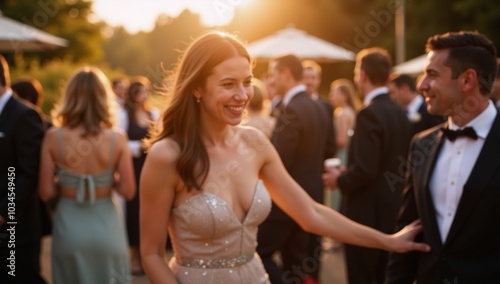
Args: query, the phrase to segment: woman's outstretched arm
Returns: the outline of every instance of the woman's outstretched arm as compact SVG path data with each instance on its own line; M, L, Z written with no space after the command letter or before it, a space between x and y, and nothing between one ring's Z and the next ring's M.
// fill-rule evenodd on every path
M418 221L411 224L395 234L391 235L386 234L364 225L354 222L336 211L328 207L314 201L287 172L282 163L279 156L270 142L262 141L262 143L268 143L260 153L264 155L260 175L269 191L274 202L285 212L291 217L306 231L319 235L332 238L341 242L364 247L374 248L397 252L406 252L414 250L425 251L429 251L430 247L426 244L416 243L413 240L417 234L421 231L421 227Z

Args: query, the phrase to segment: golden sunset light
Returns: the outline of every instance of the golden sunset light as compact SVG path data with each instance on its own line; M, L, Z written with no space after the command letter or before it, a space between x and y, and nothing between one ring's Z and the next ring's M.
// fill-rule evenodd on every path
M97 18L104 21L112 26L122 26L130 32L135 33L141 31L149 31L153 29L158 15L163 14L173 17L178 16L184 9L188 9L192 12L200 15L201 22L207 26L222 26L228 24L232 19L234 15L234 9L240 6L247 5L251 0L170 0L163 1L151 0L128 0L124 1L118 0L94 0L93 9Z

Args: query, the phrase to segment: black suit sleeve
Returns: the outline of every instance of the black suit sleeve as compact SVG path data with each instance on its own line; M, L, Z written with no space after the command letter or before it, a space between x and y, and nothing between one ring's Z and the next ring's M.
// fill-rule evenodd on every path
M11 166L15 168L15 216L17 220L21 219L26 208L26 200L31 198L37 194L38 175L41 143L44 132L42 121L39 114L35 110L28 108L25 113L21 114L12 129L14 137L14 149L2 149L9 151L14 151L15 161ZM0 214L7 219L8 215L8 205L9 201L6 195L4 199L0 201ZM6 171L8 169L1 169Z
M296 158L295 154L299 146L301 131L303 122L300 120L301 116L295 112L294 108L285 108L279 116L273 133L272 141L286 169L289 170L291 166L294 162Z
M361 190L372 184L377 179L382 157L380 152L383 137L388 137L384 132L378 121L378 115L368 108L365 108L359 112L356 125L356 132L350 147L349 155L355 157L349 157L349 161L354 160L356 162L349 166L346 172L338 177L338 184L343 194L345 194Z
M327 116L328 125L328 129L325 135L327 135L327 142L325 151L325 155L324 159L327 159L335 156L337 150L335 128L333 118L333 108L330 104L326 104L325 108Z

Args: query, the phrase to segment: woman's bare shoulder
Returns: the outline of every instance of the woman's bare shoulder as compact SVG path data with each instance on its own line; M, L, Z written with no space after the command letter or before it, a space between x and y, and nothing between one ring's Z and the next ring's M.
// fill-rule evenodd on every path
M110 134L109 135L113 134L116 138L114 138L118 140L119 141L123 141L127 142L128 141L128 137L126 133L126 132L121 129L117 128L113 128L108 130Z
M258 151L262 151L266 149L266 147L268 147L272 146L269 139L262 131L255 128L251 126L241 126L241 125L237 127L237 128L239 132L239 136L242 142L246 143L249 146L257 150Z
M179 157L181 152L181 149L178 143L174 139L170 138L165 138L160 140L159 140L152 144L148 152L148 157L160 163L164 163L168 164L175 163Z
M58 148L60 143L58 140L57 136L60 128L52 127L45 132L43 140L43 148L46 149L50 149L51 152L53 150L51 149L56 149L57 146Z
M256 140L264 139L269 140L269 138L267 138L263 132L254 126L250 125L239 125L237 126L237 130L239 133L241 138L247 140L247 139Z
M48 139L52 140L55 139L56 136L60 128L58 127L52 127L50 128L46 131L44 137L46 138L44 139Z

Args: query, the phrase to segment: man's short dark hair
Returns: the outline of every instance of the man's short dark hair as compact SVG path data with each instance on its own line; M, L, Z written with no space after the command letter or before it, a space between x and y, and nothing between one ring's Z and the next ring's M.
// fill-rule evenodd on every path
M412 92L416 92L416 84L414 79L410 76L406 74L400 74L394 73L390 75L389 81L393 83L399 88L400 88L404 85L407 85Z
M287 54L277 57L273 58L272 61L276 62L276 67L279 71L283 71L285 69L289 69L295 81L300 81L302 80L303 70L302 64L299 58L296 56L292 54Z
M491 91L493 82L496 76L497 63L496 60L496 49L492 42L485 36L477 32L465 31L451 32L439 35L435 35L429 38L426 47L426 51L449 49L449 54L444 64L452 69L452 79L456 78L462 73L468 69L472 69L476 71L478 78L481 94L488 95Z
M382 48L376 47L361 50L356 57L356 61L359 62L361 70L365 72L369 79L372 84L378 86L382 86L386 85L392 66L392 60L390 55L388 51Z

